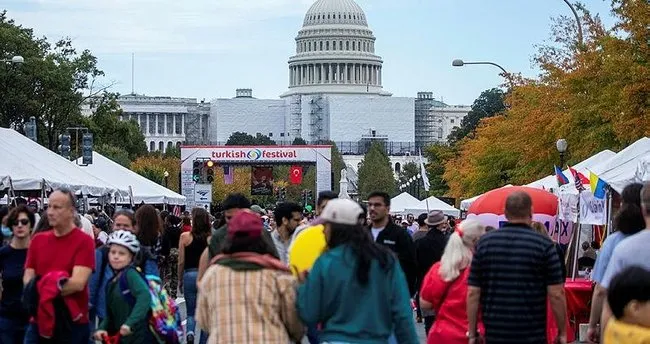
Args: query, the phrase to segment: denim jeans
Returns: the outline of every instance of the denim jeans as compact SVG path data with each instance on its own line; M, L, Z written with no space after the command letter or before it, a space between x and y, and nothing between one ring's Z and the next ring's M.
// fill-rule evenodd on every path
M197 285L198 269L189 269L184 272L183 279L184 296L185 300L187 317L186 321L186 333L196 333L196 325L195 316L198 290L197 289ZM207 342L207 334L202 331L199 343L203 344Z
M26 321L18 321L18 320L0 317L0 344L16 344L23 343L24 336L27 323Z
M90 335L90 329L89 324L73 324L71 331L71 335L68 342L71 343L85 343L89 341ZM27 327L25 334L24 340L23 344L39 344L39 334L37 325L34 323L30 323Z

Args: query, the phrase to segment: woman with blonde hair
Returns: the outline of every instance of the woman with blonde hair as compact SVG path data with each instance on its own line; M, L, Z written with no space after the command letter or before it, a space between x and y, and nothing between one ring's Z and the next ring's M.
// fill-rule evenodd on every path
M481 236L485 234L485 228L479 221L470 219L462 222L450 237L446 246L441 260L433 265L423 280L420 296L420 306L424 309L433 309L436 313L436 319L433 326L428 334L427 344L440 343L452 344L459 343L467 344L468 340L466 334L468 323L466 308L469 270L475 247Z

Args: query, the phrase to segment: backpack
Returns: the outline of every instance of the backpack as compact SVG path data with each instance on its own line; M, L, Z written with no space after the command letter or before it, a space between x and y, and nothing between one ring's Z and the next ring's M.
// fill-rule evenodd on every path
M154 336L158 343L166 343L173 344L180 343L180 340L183 336L183 328L181 323L180 312L173 298L171 298L163 287L160 278L154 275L143 275L141 268L134 268L147 284L151 300L150 306L151 310L148 320L149 329ZM136 301L130 291L125 271L120 277L118 282L121 293L129 305L133 307Z

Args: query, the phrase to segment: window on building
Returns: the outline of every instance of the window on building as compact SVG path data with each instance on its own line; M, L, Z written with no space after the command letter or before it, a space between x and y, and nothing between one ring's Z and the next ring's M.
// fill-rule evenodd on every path
M320 45L320 51L324 50L323 49L323 43L321 40Z
M151 135L155 135L156 131L156 115L154 114L150 114L148 115L149 125L149 132Z
M140 130L142 134L146 134L147 127L146 126L146 120L145 115L137 115L137 119L136 119L140 128Z
M170 141L168 141L167 144L167 148L165 149L170 150L171 150L173 146L173 143Z
M395 162L395 172L399 174L401 170L401 165L398 161L396 164Z
M285 135L285 133L280 133L280 137L284 137Z
M163 141L159 141L158 151L159 150L161 152L165 151L164 150L164 143Z
M352 44L352 49L353 51L356 50L356 43L354 40Z
M155 142L153 141L151 141L149 147L149 151L155 151Z
M456 122L455 121L454 119L451 119L451 122L452 124Z
M165 124L165 114L158 114L157 119L158 117L158 131L157 129L158 134L162 135L165 134L164 128Z
M438 139L443 139L443 130L442 128L438 128Z
M332 44L332 50L337 50L336 47L336 41L333 41Z
M177 115L175 126L175 134L179 135L182 134L182 124L183 116L181 115Z
M308 51L311 51L312 47L312 45L310 41L308 44Z
M339 50L343 50L343 41L339 41Z
M328 40L326 43L326 50L330 50L330 44L329 46L330 42Z
M348 41L346 41L346 50L350 50L350 42Z
M268 135L269 139L271 137L273 137L273 133L271 131Z
M176 142L176 148L179 149L180 149L181 145L181 144L180 140L179 142Z

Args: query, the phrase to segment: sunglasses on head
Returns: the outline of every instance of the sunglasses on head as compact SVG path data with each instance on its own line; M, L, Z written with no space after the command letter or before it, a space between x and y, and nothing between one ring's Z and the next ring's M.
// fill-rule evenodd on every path
M14 224L15 226L20 225L26 226L27 225L30 223L29 219L19 219L21 220L16 220L15 224Z

